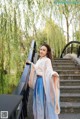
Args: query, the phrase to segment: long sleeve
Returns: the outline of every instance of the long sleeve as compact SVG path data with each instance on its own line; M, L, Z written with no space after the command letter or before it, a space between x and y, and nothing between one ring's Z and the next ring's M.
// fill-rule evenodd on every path
M58 115L60 112L60 88L59 77L53 77L54 85L55 98L55 111Z
M51 76L55 74L59 77L58 73L54 71L53 72L52 64L50 59L49 58L46 62L46 69L50 74Z
M59 111L60 114L60 91L59 86L60 88L59 76L57 72L55 71L53 71L52 64L51 65L51 61L49 58L46 63L46 68L47 72L50 77L51 81L50 82L50 89L52 90L50 90L52 101L54 97L53 96L55 96L55 111L57 114ZM52 91L54 88L54 95L53 95L53 91ZM56 106L58 105L58 110ZM55 76L56 74L56 78ZM58 112L57 112L57 111L58 111Z
M34 87L36 79L36 74L35 67L35 63L34 65L31 61L31 67L29 79L28 83L30 88L34 89Z

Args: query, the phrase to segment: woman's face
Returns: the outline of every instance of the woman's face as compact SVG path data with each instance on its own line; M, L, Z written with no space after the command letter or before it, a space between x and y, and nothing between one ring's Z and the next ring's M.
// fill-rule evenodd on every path
M47 48L45 46L41 46L39 54L41 58L42 57L43 57L47 55Z

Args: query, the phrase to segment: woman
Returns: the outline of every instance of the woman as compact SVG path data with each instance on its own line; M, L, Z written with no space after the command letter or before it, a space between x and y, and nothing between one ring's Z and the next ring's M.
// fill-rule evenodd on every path
M40 56L37 62L36 63L36 64L31 63L33 62L28 61L26 62L31 64L31 69L29 81L29 86L34 88L33 95L33 111L34 119L58 119L58 115L60 112L60 106L59 101L60 97L59 82L59 76L57 72L53 71L52 65L51 62L52 57L51 54L51 49L49 45L47 44L43 44L40 49L40 51L39 56Z

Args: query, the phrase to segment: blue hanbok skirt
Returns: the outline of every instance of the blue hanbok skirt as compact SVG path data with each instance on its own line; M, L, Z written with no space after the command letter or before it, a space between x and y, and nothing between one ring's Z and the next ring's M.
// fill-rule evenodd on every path
M35 87L33 93L33 111L34 119L58 119L58 115L55 113L54 106L50 103L47 101L44 89L43 82L43 78L41 76L37 76L37 81L36 79Z

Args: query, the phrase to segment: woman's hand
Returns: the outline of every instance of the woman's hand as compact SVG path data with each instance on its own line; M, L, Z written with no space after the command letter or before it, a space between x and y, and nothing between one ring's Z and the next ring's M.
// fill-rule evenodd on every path
M55 73L51 76L56 77L58 77L58 75L59 74Z
M31 63L28 59L26 62L27 65L30 65Z
M60 108L58 103L56 103L55 109L55 113L58 114L60 114Z
M59 100L59 85L58 74L55 72L53 75L54 86L55 92L56 105L55 106L55 112L56 114L60 114L60 108L58 98Z

